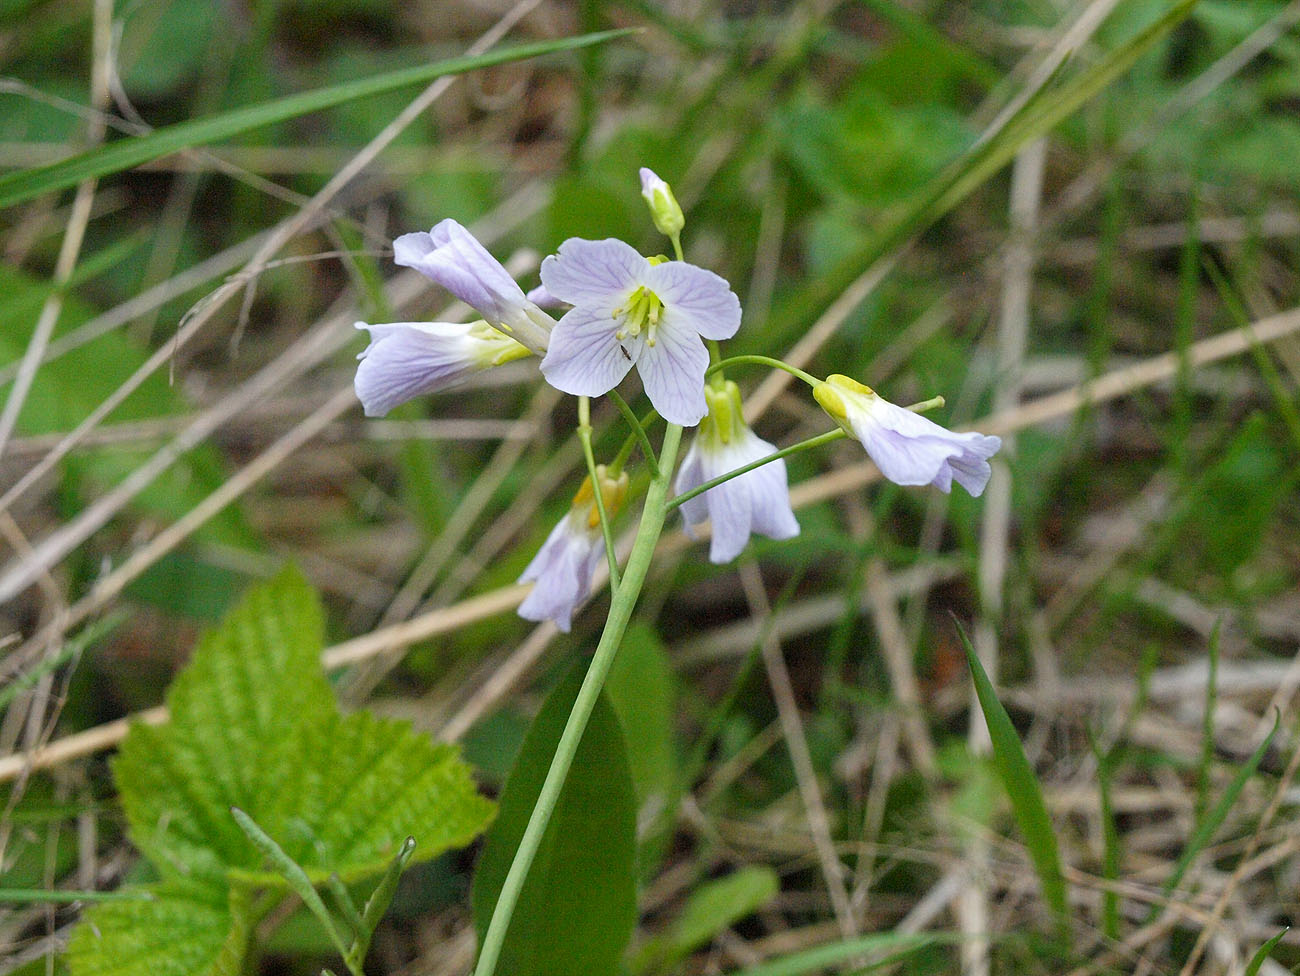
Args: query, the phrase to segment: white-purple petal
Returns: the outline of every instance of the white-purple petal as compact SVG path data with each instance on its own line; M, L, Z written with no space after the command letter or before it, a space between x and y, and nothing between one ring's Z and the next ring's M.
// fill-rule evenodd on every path
M710 479L703 474L699 438L693 439L680 465L674 484L674 494L681 495ZM693 497L679 505L686 524L687 534L694 537L693 526L708 520L708 509L705 494Z
M492 324L510 323L526 312L524 293L506 270L467 229L452 219L444 219L428 233L419 232L404 235L394 240L394 259L397 264L412 267L476 310Z
M566 304L549 292L545 285L539 285L526 293L526 299L541 308L546 309L557 309Z
M665 316L661 318L656 333L656 345L646 345L635 360L645 391L653 406L668 422L685 426L696 426L709 409L703 391L704 375L709 363L708 352L698 334Z
M845 396L849 424L885 477L901 485L932 485L947 493L954 479L974 497L983 493L991 472L988 460L1001 446L1000 438L972 432L952 432L922 416L881 398L850 394Z
M589 308L574 308L564 315L553 330L540 368L548 383L561 391L575 395L596 396L606 393L621 381L641 354L644 338L640 336L617 340L618 322Z
M417 396L450 386L487 366L487 362L473 356L474 340L469 336L471 326L448 323L398 323L374 325L358 322L355 327L369 330L371 342L359 356L360 361L355 378L355 389L367 416L381 416L398 405Z
M680 506L689 525L709 519L712 526L710 560L715 563L729 562L742 552L753 532L776 539L790 538L798 534L799 527L791 508L784 460L777 460L725 482ZM701 435L692 444L674 485L678 494L774 453L776 448L743 426L730 444L703 447L702 440L714 434Z
M739 300L724 279L708 270L681 261L669 261L650 267L642 282L646 288L656 294L664 306L663 316L682 327L689 328L707 339L722 340L733 337L741 324L741 309Z
M600 534L577 525L571 513L560 520L519 578L520 582L534 581L534 587L518 608L519 615L533 621L552 620L560 630L567 633L570 629L572 615L588 597L593 576L603 552Z
M615 238L593 241L572 237L561 244L557 254L546 257L540 268L541 282L554 297L577 306L589 306L603 310L607 315L625 303L627 298L642 282L649 268L649 261L628 244Z

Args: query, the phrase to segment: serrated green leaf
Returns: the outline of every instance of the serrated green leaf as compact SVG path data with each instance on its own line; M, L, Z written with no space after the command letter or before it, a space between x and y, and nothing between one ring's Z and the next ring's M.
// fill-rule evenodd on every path
M150 900L108 902L88 911L70 939L66 956L72 976L241 976L243 959L254 919L245 894L220 887L175 880L147 889L155 896Z
M229 866L258 867L260 859L228 812L232 805L247 810L261 823L268 801L277 796L302 723L333 713L336 706L318 661L323 642L323 619L313 591L296 571L286 570L268 584L251 589L217 629L202 637L191 661L176 679L166 698L172 719L164 726L133 725L112 765L133 841L163 872L222 877Z
M635 803L623 735L615 714L602 693L594 709L508 929L497 970L515 976L614 976L636 918ZM480 941L486 931L503 884L537 798L585 671L577 666L552 692L529 732L501 796L498 818L487 836L474 881L473 912Z
M335 871L346 881L384 872L408 835L417 837L416 858L423 860L470 841L491 820L493 805L479 794L455 747L437 744L404 722L379 719L365 712L341 716L318 660L323 646L323 618L315 593L298 572L289 568L267 584L251 589L217 629L203 637L189 666L177 677L167 698L172 718L165 726L133 726L113 766L134 843L168 876L202 877L222 884L231 872L247 883L281 884L281 879L264 871L264 857L229 813L233 806L245 811L318 885Z
M457 747L436 743L403 721L380 719L365 711L346 716L333 715L298 738L297 755L283 757L277 804L257 818L318 885L333 871L346 882L384 872L409 835L417 839L413 860L422 861L469 842L489 824L495 805L480 795Z

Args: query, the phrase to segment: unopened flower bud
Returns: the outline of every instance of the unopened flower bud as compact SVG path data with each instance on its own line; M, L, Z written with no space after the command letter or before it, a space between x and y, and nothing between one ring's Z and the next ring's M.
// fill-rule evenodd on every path
M640 168L641 192L649 208L656 228L665 235L675 239L681 232L684 226L684 215L669 185L648 168Z

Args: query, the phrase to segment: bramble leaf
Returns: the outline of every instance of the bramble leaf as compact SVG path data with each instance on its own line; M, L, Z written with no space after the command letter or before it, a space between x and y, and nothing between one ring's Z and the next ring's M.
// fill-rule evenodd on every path
M75 933L69 955L74 975L196 974L219 976L240 974L250 926L248 901L257 888L288 890L283 864L293 862L302 885L349 882L391 871L395 857L404 866L412 852L403 846L409 836L416 838L415 858L427 859L468 842L492 819L494 804L480 796L455 747L439 744L400 721L380 719L365 712L342 716L322 671L323 615L314 591L295 569L287 569L268 583L251 589L217 629L207 634L166 696L171 718L164 726L133 725L113 766L132 838L164 877L150 901L114 903L91 911ZM231 812L239 808L267 843L256 844Z
M66 958L73 976L239 976L253 921L246 891L190 882L169 881L148 890L156 897L149 900L125 900L102 903L87 912L69 940Z

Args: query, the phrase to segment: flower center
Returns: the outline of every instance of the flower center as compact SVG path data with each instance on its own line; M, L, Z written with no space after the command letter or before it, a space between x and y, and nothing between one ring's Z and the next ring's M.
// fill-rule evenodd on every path
M630 337L636 337L645 331L647 345L654 346L656 342L656 333L663 306L657 295L640 285L631 295L625 305L615 309L612 314L613 319L622 319L622 325L614 336L620 341Z

